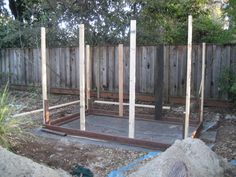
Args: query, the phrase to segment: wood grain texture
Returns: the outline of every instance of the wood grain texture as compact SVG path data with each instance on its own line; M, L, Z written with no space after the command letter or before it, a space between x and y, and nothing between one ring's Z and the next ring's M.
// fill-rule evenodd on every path
M191 89L191 76L192 58L192 16L188 16L188 41L187 58L187 72L186 95L186 106L185 116L184 131L184 138L185 140L188 136L189 132L189 123L190 111L190 107Z
M124 69L123 64L123 44L119 44L118 48L119 54L118 53L119 57L118 56L119 60L119 116L122 117L123 117L124 112L123 111L123 85L124 87L123 80L123 67Z
M5 75L1 82L8 80L7 75L10 74L9 79L11 84L32 86L33 85L37 86L41 85L41 66L40 53L39 49L1 49L1 72ZM71 48L52 48L47 50L48 66L48 73L47 77L48 83L48 87L79 88L79 47L73 47ZM118 46L108 46L104 47L91 46L91 70L92 78L91 89L98 90L100 89L105 91L118 92L119 79L118 66ZM228 98L228 95L222 95L219 89L219 77L225 68L231 68L236 74L236 58L235 45L226 45L206 44L206 62L205 97L223 100ZM186 92L187 50L186 45L165 45L164 50L164 101L168 102L169 96L185 96ZM137 46L136 55L136 93L154 94L154 63L156 56L156 46ZM197 97L201 81L201 67L202 63L201 58L201 45L193 45L193 56L192 70L191 95ZM130 64L129 47L124 45L124 94L129 92L129 77ZM99 57L107 58L105 60Z
M129 138L134 138L135 130L135 93L136 75L136 20L131 20L130 31L130 77L129 84L130 82L129 89Z

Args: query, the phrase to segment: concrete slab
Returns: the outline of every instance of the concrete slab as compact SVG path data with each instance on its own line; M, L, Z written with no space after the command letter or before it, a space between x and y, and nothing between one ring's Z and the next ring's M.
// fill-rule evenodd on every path
M32 133L35 135L46 139L50 139L55 141L60 144L62 143L68 145L92 145L110 148L116 149L120 149L132 151L137 152L148 152L152 151L152 150L144 148L125 145L113 142L110 142L102 140L97 140L89 138L76 136L66 135L68 136L63 136L52 134L45 132L41 131L41 128L37 128L32 131Z
M158 121L152 121L136 120L135 123L135 138L138 139L151 141L160 143L169 144L173 144L176 139L182 139L182 125L180 125L165 123ZM86 130L91 132L100 133L117 136L128 137L128 119L124 119L111 117L107 116L88 115L87 117L86 115ZM63 124L62 127L75 129L79 129L80 125L80 121L79 120L75 120L66 124ZM194 131L196 127L190 126L189 136L191 136L192 132Z

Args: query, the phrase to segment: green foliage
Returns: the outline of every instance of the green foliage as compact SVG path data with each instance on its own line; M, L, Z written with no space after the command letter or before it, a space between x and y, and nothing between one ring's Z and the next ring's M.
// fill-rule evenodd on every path
M229 19L231 23L230 24L230 28L234 28L236 25L236 9L235 11L236 7L236 0L228 0L228 3L225 10L226 15L229 16Z
M137 39L145 42L146 44L151 42L153 44L159 43L178 44L186 44L187 34L187 18L190 13L193 17L193 42L196 43L206 42L209 43L227 43L231 40L232 34L232 30L224 30L222 23L218 22L223 20L221 19L215 20L211 15L214 10L206 7L211 7L210 1L202 0L168 0L162 1L150 0L146 0L141 13L141 18L138 29L141 29L142 33L138 36L144 39Z
M86 43L91 45L108 44L129 43L129 26L131 18L137 20L137 44L153 45L162 43L175 44L186 44L187 34L187 18L190 13L193 17L193 28L194 32L193 41L195 43L207 42L208 43L227 43L232 41L235 31L233 27L228 30L223 30L222 18L217 19L213 19L212 14L215 9L211 9L214 7L213 1L203 0L133 0L126 1L112 0L99 0L76 1L66 0L62 1L50 0L16 0L10 1L10 8L14 18L8 14L4 8L3 3L0 3L0 48L11 47L38 47L40 44L40 27L43 26L47 28L47 47L72 46L78 46L79 23L85 24ZM229 5L226 10L230 17L230 22L235 21L235 0L229 0Z
M228 94L229 99L234 103L236 104L236 74L230 69L225 69L222 73L220 77L219 78L219 85L221 93L226 94Z
M218 22L211 19L210 16L205 16L201 15L195 19L193 23L193 41L197 43L205 42L210 43L229 43L232 37L232 30L225 30L222 28L222 24L221 24Z
M8 97L8 93L7 86L2 90L4 91L0 92L0 145L4 147L9 147L8 140L7 142L6 135L5 137L8 127L6 121L6 120L9 116L10 111L8 105L7 101Z

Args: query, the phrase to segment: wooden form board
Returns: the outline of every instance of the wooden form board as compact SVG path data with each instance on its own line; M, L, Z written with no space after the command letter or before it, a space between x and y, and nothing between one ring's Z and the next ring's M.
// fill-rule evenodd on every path
M80 24L79 29L79 62L80 75L79 79L80 83L80 130L85 130L85 62L84 39L84 25L82 24Z
M188 16L188 41L187 58L187 74L186 91L186 109L185 114L184 131L184 138L185 140L188 136L189 132L189 126L190 108L191 90L191 69L192 51L192 15Z
M119 57L118 55L119 61L119 116L122 117L123 117L123 113L124 115L123 110L123 44L119 44L119 54L118 52Z
M130 67L131 65L130 69L129 92L129 134L129 138L134 138L135 130L135 94L136 70L136 20L131 20L130 31Z

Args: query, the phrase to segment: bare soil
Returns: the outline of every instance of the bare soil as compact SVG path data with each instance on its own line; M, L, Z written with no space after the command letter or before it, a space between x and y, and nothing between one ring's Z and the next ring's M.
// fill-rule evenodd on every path
M21 137L17 137L11 138L11 144L13 152L17 154L25 156L39 163L43 163L51 167L56 168L60 168L71 173L75 166L79 165L84 167L90 169L95 176L104 176L112 170L127 164L145 153L139 152L133 152L125 150L108 148L99 146L91 145L86 145L66 143L62 142L58 143L58 142L51 139L43 139L28 135Z
M213 148L213 152L214 151L219 155L228 159L229 160L236 159L236 120L221 120L217 128L217 133L216 142Z

